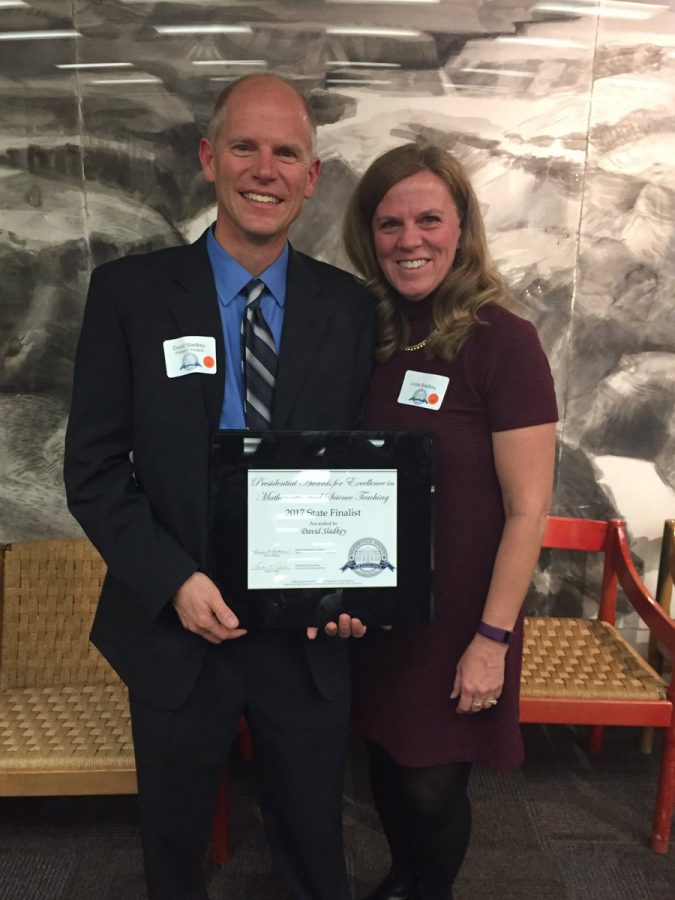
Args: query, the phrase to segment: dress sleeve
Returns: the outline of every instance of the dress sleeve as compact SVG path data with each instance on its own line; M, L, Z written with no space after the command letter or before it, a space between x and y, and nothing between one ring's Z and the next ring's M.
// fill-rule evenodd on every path
M489 424L491 433L558 421L558 414L552 373L535 328L531 323L501 308L481 330L478 350L483 359L483 386Z

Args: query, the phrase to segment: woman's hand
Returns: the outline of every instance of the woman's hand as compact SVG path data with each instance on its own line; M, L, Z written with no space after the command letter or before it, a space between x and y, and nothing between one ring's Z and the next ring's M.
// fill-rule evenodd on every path
M458 663L451 699L458 699L458 713L476 712L493 707L501 694L504 678L505 658L508 647L477 634L465 651Z
M327 623L324 628L324 632L328 637L351 638L360 638L364 636L367 630L366 626L357 618L352 618L348 613L344 613L339 616L337 621L332 621ZM306 631L306 635L309 640L315 640L320 630L316 627L307 627Z

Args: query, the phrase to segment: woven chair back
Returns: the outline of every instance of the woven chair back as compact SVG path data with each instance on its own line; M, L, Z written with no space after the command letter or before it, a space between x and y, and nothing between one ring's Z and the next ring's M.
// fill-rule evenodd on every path
M87 539L67 539L63 540L42 540L14 544L4 549L1 607L2 629L0 644L0 689L49 687L78 684L102 684L118 681L117 676L87 639L105 572L105 565L95 549Z

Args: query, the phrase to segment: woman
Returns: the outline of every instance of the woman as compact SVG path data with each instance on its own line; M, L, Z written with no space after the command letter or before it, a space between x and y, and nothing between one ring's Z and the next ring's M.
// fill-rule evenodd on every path
M519 765L523 754L518 722L518 692L523 629L522 604L536 563L552 490L557 412L551 373L533 326L506 309L508 291L489 259L479 205L462 164L438 147L409 144L385 153L369 167L350 202L344 237L350 259L376 298L379 311L378 362L368 397L367 426L374 429L431 431L436 434L435 621L432 625L391 631L371 630L357 653L355 687L355 722L368 744L373 795L391 851L392 871L367 900L447 900L465 855L470 833L469 776L473 763L505 771ZM404 388L416 373L423 373L430 395L428 403Z

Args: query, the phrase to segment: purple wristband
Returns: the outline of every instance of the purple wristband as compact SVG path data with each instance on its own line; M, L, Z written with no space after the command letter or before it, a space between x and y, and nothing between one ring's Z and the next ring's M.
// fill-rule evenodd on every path
M477 633L489 639L499 643L508 644L511 638L512 632L495 626L493 626L481 621L477 629Z

